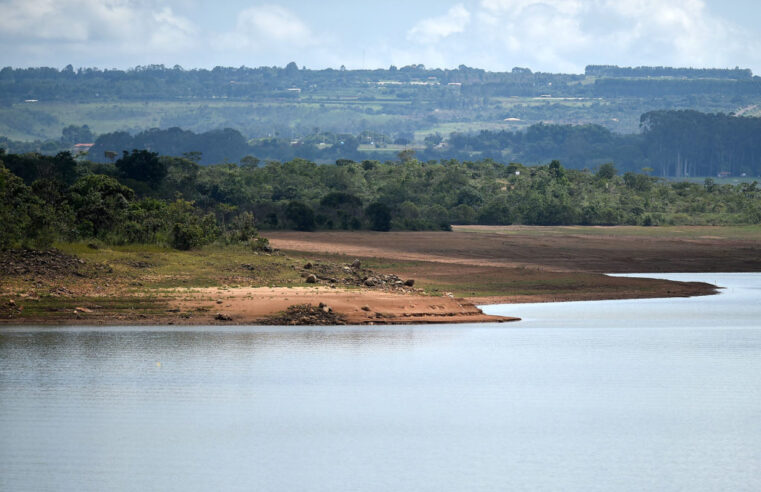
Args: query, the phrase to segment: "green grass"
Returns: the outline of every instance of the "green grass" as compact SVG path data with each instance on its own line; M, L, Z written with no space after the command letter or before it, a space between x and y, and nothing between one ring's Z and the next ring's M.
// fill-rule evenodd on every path
M302 279L291 267L295 264L293 259L282 256L257 255L244 247L230 246L211 246L195 251L181 251L149 245L112 246L93 249L82 243L65 243L55 245L63 251L77 256L89 262L107 264L113 269L113 276L123 282L127 283L131 291L138 292L153 289L196 288L211 287L223 285L234 286L244 286L289 285L301 283Z

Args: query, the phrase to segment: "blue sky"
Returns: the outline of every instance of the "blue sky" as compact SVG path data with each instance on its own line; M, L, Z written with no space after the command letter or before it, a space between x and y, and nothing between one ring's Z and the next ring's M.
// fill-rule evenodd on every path
M128 67L156 63L192 67L284 65L291 61L310 68L336 67L371 68L422 63L430 67L455 67L461 64L493 70L508 70L517 65L552 72L581 72L586 64L655 65L710 67L748 67L761 74L761 9L756 0L471 0L456 1L398 0L371 3L324 0L316 3L297 0L204 2L199 0L0 0L0 66L66 66Z

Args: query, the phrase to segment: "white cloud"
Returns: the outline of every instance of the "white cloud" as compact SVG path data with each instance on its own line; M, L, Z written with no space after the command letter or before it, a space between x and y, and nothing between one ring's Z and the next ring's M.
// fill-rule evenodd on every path
M429 67L467 65L502 71L520 65L543 71L580 72L586 64L701 66L747 66L758 70L761 65L761 43L748 31L710 12L703 0L451 0L441 15L414 18L404 26L397 16L377 11L377 7L363 7L317 16L315 7L291 0L292 10L284 7L280 0L260 0L269 3L252 5L244 0L214 4L197 0L0 0L0 49L4 63L20 66L77 64L81 66L129 66L152 63L181 64L190 67L224 65L283 65L293 59L309 67L346 66L353 68L421 63ZM337 0L330 0L324 10L336 5ZM421 7L408 10L414 14L425 10Z
M170 7L157 5L149 1L107 0L40 0L31 2L26 0L11 0L2 3L3 21L0 25L0 40L9 41L18 47L56 44L54 50L75 49L92 52L105 49L119 52L152 52L173 53L182 51L194 45L198 29L190 20L175 14Z
M277 5L261 5L243 10L238 14L235 28L233 32L219 36L218 41L220 47L235 49L252 49L294 47L306 47L317 43L317 39L308 26L295 13Z
M588 63L606 63L639 65L662 65L725 66L739 64L755 64L754 55L747 56L752 45L757 53L759 44L749 33L724 20L710 15L703 0L589 0L482 0L473 27L473 34L489 44L492 55L488 64L506 69L512 59L518 64L545 70L568 70L579 71Z
M471 15L469 11L461 4L456 4L444 15L437 17L425 19L417 23L408 33L407 38L410 40L422 43L434 43L455 34L464 32L470 21Z

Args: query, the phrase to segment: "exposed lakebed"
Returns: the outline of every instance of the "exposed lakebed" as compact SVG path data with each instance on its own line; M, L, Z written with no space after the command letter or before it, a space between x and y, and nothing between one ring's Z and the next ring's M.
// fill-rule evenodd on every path
M522 316L521 323L365 327L25 327L0 329L0 489L269 490L758 490L761 486L761 284L761 274L667 274L675 280L704 281L724 287L720 295L694 298L521 305L485 306L486 313Z

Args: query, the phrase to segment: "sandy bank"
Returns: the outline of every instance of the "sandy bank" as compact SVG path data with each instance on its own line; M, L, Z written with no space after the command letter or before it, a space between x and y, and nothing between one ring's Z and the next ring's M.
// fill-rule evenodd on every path
M309 288L249 288L176 290L170 304L173 309L191 316L182 318L180 322L184 324L212 324L221 322L218 317L231 318L225 322L236 324L256 324L266 318L286 310L290 306L304 304L318 305L322 303L341 316L350 324L404 324L497 322L514 321L519 318L513 318L485 315L471 302L463 299L392 293L361 289L353 290L343 290L324 287Z

